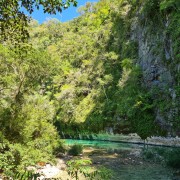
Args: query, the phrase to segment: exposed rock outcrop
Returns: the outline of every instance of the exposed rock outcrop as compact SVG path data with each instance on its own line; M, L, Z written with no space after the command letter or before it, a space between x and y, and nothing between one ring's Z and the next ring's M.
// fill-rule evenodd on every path
M171 20L167 14L166 19L161 17L160 14L156 22L152 19L145 16L142 12L142 7L136 12L136 16L134 16L131 25L131 32L130 39L138 44L138 58L136 63L141 67L143 74L143 83L147 88L148 90L152 92L154 100L159 98L162 104L170 103L168 108L162 110L160 106L156 108L156 117L155 121L159 124L161 128L167 131L171 134L176 134L179 132L173 132L173 124L175 117L177 121L179 111L180 110L177 104L179 104L180 100L175 90L178 86L179 80L175 79L175 74L179 73L179 64L175 63L175 61L172 38L168 30Z

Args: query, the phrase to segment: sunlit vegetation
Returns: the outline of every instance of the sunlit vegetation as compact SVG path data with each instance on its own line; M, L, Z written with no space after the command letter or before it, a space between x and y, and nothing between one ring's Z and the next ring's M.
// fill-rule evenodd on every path
M153 25L156 21L162 22L167 17L171 20L167 31L173 42L173 50L174 56L173 63L167 63L175 78L175 87L176 95L179 96L179 70L177 66L179 62L179 42L180 30L178 26L180 22L179 3L175 0L168 1L164 0L148 0L148 2L132 0L117 0L113 1L107 0L102 0L97 3L88 3L83 7L79 8L80 17L66 23L62 23L55 19L52 19L40 25L34 20L28 21L23 14L18 14L19 9L17 3L9 5L7 3L8 8L14 7L13 11L8 11L13 19L7 19L6 14L0 14L0 21L1 28L0 61L0 168L6 176L11 176L16 172L22 172L27 166L36 164L41 161L53 163L57 150L63 147L59 134L64 133L70 135L87 133L88 134L104 131L108 128L113 128L115 133L125 133L136 132L143 140L153 135L167 135L167 130L163 129L155 122L155 118L157 109L162 113L168 112L171 107L178 109L178 100L171 102L167 92L163 89L148 89L144 83L142 70L138 62L138 42L130 38L130 31L133 19L138 10L144 18L141 17L141 23L145 25L147 21ZM174 131L178 131L180 126L178 112L178 110L172 116L171 124ZM55 13L55 10L62 11L52 4L51 8L43 3L46 12ZM37 4L26 5L26 1L20 1L25 8L32 13L34 5L38 8ZM0 4L1 9L5 8L3 0ZM76 5L75 1L67 1L67 6L72 2ZM66 4L60 4L62 8L66 8ZM17 23L19 19L22 20L20 24ZM159 92L162 97L157 97ZM15 33L17 30L19 34Z

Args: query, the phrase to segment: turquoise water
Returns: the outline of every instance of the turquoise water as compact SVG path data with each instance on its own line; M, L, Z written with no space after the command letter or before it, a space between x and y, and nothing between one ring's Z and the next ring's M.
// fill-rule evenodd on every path
M141 148L144 146L142 145L134 144L126 143L112 142L108 141L104 141L90 140L74 140L68 139L64 141L66 142L65 143L70 146L74 144L80 144L84 146L99 148L110 150L123 150L135 148Z

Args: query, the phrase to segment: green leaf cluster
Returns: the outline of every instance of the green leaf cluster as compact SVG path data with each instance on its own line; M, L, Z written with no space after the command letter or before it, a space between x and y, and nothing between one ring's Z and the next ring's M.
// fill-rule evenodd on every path
M27 42L29 37L28 27L28 23L30 19L22 10L23 7L27 12L31 14L35 9L39 10L40 6L43 8L44 13L55 14L58 12L62 12L62 9L66 9L67 8L72 4L77 7L77 1L73 0L68 0L64 1L58 0L36 0L31 1L23 0L2 0L0 3L0 29L1 41L4 41L8 42L9 41L14 44L17 45L22 42Z

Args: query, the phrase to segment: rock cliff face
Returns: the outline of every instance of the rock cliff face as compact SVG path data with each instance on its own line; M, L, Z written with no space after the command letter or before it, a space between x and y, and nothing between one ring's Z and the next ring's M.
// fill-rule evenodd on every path
M134 37L138 43L138 52L139 58L138 63L141 67L143 71L144 78L144 82L145 82L147 87L158 86L162 88L166 86L172 87L174 83L173 77L171 74L170 70L166 67L165 62L162 60L171 61L173 58L171 49L173 48L169 42L169 47L166 47L166 40L170 42L170 40L166 37L162 31L156 30L154 30L153 34L152 32L148 32L148 27L146 26L137 25L136 29L134 31L135 35ZM164 55L165 59L162 58Z
M179 69L180 64L178 60L175 61L173 45L176 42L173 42L171 34L168 31L168 29L172 20L168 16L165 18L159 19L156 21L152 21L149 17L149 19L139 12L136 12L136 16L133 19L131 26L131 32L130 39L138 43L138 59L136 63L141 67L143 74L143 84L147 87L148 91L152 92L154 100L159 99L161 102L156 108L156 121L162 128L162 129L166 130L171 134L177 134L179 130L174 130L174 121L179 121L179 100L178 91L176 90L179 85L179 78L175 78L176 74L180 72ZM164 104L165 107L169 103L169 107L162 109L161 106L160 104Z

